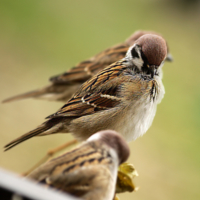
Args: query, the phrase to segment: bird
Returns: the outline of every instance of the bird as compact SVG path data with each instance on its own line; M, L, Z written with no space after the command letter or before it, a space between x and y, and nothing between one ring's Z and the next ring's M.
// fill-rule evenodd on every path
M74 93L83 83L96 74L101 70L113 63L121 59L125 56L127 51L129 47L133 45L136 40L140 37L145 34L151 33L161 35L152 31L144 31L140 30L135 32L127 39L122 43L109 48L101 52L87 60L81 62L74 67L70 69L64 73L54 76L50 78L50 84L42 88L8 98L2 101L4 103L29 98L33 98L57 101L67 102L71 98ZM168 54L166 58L167 61L173 61L171 54L169 52L169 46L168 48Z
M111 129L118 132L129 142L141 136L148 130L152 123L156 112L157 104L160 103L164 96L165 90L162 81L162 67L167 56L167 45L165 40L160 36L153 34L145 34L138 39L128 50L126 56L122 59L105 68L83 84L69 101L65 104L56 112L46 118L47 120L35 129L23 135L7 144L4 148L5 151L32 137L47 135L58 133L71 133L80 141L85 140L95 132L107 129Z
M85 200L92 200L96 199L101 200L112 200L114 196L117 177L118 166L126 161L130 155L130 151L128 145L124 139L116 132L112 130L104 130L99 132L95 133L91 136L78 147L45 163L36 169L30 174L25 178L31 179L48 187L54 188L60 191L66 192L70 194Z

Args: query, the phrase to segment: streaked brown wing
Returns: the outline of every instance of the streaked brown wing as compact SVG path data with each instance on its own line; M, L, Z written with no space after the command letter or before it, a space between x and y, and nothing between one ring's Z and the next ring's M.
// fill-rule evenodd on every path
M91 114L97 111L99 111L115 107L117 105L121 102L121 99L117 92L121 83L124 81L123 76L121 76L122 73L125 68L126 70L126 66L124 66L122 61L120 61L113 64L106 68L98 74L83 84L79 91L75 94L73 98L68 101L59 111L54 114L46 118L49 118L63 116L71 116L75 117Z
M98 188L100 186L103 193L108 190L107 189L108 185L113 179L110 172L105 165L94 165L91 163L90 165L85 167L79 168L73 172L67 173L61 173L58 175L54 175L47 178L47 179L50 183L50 185L60 190L65 191L73 195L81 197L82 196L88 193L89 193L94 196L92 193L94 193L95 192L91 190Z
M128 50L128 49L130 46L125 43L120 43L122 44L116 45L101 52L92 58L94 60L97 62L102 63L109 63L111 64L123 58Z
M124 71L124 70L128 68L124 65L123 64L124 61L120 60L112 64L104 69L96 75L94 76L82 85L80 89L74 96L85 95L89 92L89 93L100 92L104 90L109 90L110 88L108 87L114 87L118 86L121 82L120 81L120 76ZM116 82L116 77L118 77L118 79Z
M80 149L79 147L70 152L64 154L46 163L31 173L31 174L27 177L54 187L61 190L71 192L69 193L74 194L77 196L82 195L86 193L91 189L90 186L95 184L97 185L99 181L108 181L109 183L110 174L108 174L107 165L112 164L112 160L107 151L98 147L102 144L96 145L85 144ZM107 187L107 183L105 186Z
M122 59L125 55L129 47L129 46L124 43L105 50L88 60L82 62L66 72L60 75L55 76L50 78L50 81L56 84L61 83L69 83L80 82L84 82L96 74L101 70L118 60Z

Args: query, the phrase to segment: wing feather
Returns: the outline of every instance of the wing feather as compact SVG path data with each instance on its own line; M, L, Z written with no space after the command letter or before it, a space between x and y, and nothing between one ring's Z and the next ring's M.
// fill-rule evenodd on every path
M122 44L109 48L106 50L89 59L78 64L76 66L64 73L50 78L50 81L56 84L63 83L67 83L82 82L87 80L92 77L92 76L112 63L116 62L116 60L118 60L122 59L125 55L129 47L126 43L122 43Z
M112 108L118 105L121 101L120 95L118 93L120 86L123 82L123 78L122 74L124 69L126 69L126 66L123 66L123 62L116 62L105 69L99 74L94 76L90 80L83 84L79 91L59 110L54 114L47 117L48 118L63 116L68 116L77 117L86 115L94 113L97 111L99 111Z

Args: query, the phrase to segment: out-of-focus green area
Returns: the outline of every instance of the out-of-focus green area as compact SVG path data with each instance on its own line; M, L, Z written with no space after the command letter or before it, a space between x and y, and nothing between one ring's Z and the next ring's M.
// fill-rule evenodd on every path
M200 199L200 158L199 154L200 146L200 44L200 4L196 1L189 1L188 5L183 1L151 0L136 1L132 0L114 1L94 1L90 0L82 1L59 1L38 0L30 1L21 0L17 1L0 1L0 68L1 100L16 94L28 91L48 84L49 77L63 72L78 62L88 58L108 47L123 41L136 30L140 29L157 31L163 35L168 42L170 50L174 58L174 62L164 64L164 83L166 91L165 98L159 106L152 126L144 136L131 143L131 156L129 161L134 164L140 176L135 179L135 183L140 187L139 191L120 195L120 200L127 199L151 200L160 199L164 200L191 199ZM0 145L2 149L0 153L0 166L16 172L22 172L28 169L40 159L48 149L52 148L73 137L69 134L59 134L47 137L34 138L18 146L7 152L3 152L3 146L11 140L32 129L42 123L45 117L53 113L64 104L31 99L0 105Z

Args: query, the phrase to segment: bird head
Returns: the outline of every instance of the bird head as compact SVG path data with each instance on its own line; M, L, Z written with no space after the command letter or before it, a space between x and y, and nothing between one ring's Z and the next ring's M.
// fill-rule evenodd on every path
M126 57L126 59L134 65L139 73L143 72L144 74L148 75L150 74L152 78L156 75L158 69L163 63L167 56L167 45L165 40L160 36L153 34L145 34L135 41L135 43L131 46L127 52Z

